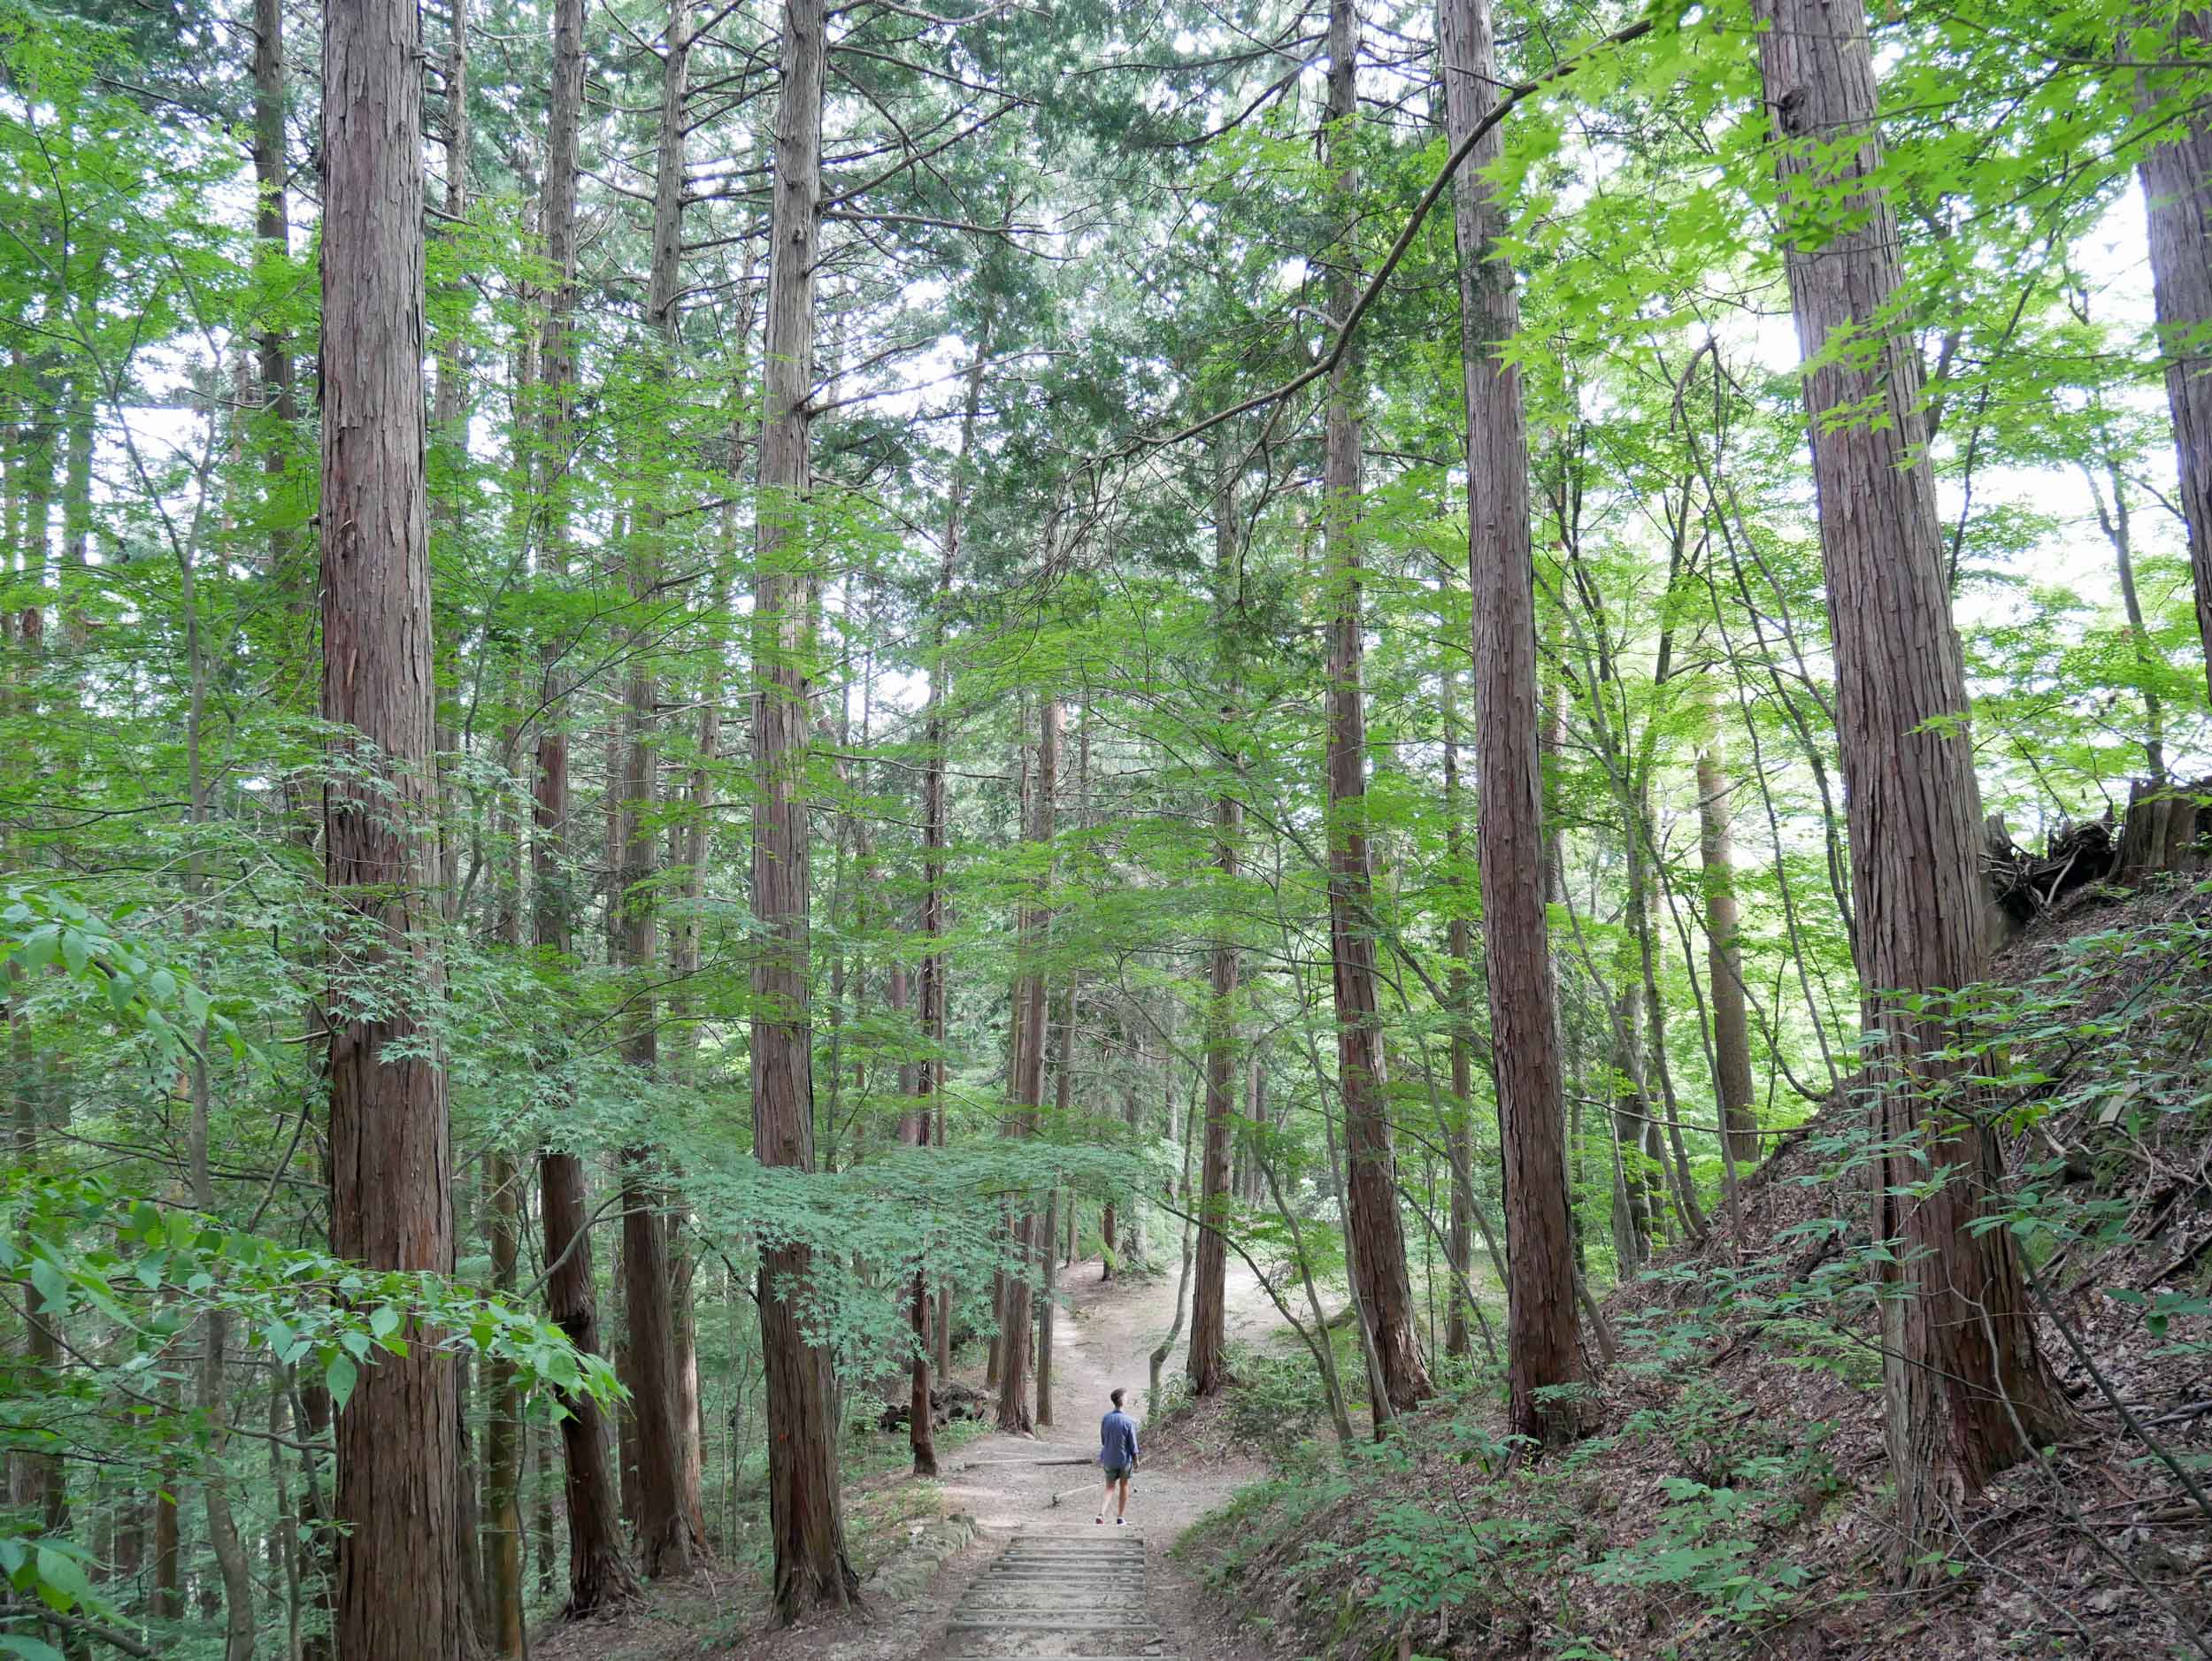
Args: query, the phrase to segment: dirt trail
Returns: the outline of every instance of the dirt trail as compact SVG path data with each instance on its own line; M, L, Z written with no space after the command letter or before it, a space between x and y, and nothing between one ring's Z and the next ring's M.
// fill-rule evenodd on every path
M1071 1533L1080 1539L1141 1536L1146 1559L1145 1601L1164 1634L1154 1653L1195 1661L1257 1661L1263 1651L1248 1638L1228 1631L1221 1608L1168 1553L1183 1529L1264 1473L1258 1460L1164 1465L1146 1457L1133 1484L1128 1529L1092 1525L1102 1482L1092 1461L1110 1389L1121 1386L1141 1427L1149 1354L1174 1319L1175 1276L1101 1283L1097 1259L1063 1269L1054 1349L1055 1421L1034 1439L992 1434L942 1455L944 1511L972 1515L979 1526L973 1543L948 1559L919 1590L895 1601L874 1596L864 1608L778 1629L770 1625L764 1591L753 1576L711 1569L684 1586L657 1588L651 1606L611 1621L541 1631L531 1646L535 1661L669 1661L709 1653L745 1661L910 1661L965 1653L945 1630L965 1590L1022 1530ZM1225 1280L1231 1339L1261 1344L1279 1330L1281 1319L1249 1270L1233 1259ZM1163 1368L1164 1383L1183 1369L1188 1326ZM1039 1464L1045 1459L1081 1459L1082 1465Z
M919 1661L922 1657L972 1654L973 1643L942 1633L962 1587L1021 1531L1075 1531L1110 1539L1124 1531L1092 1521L1102 1496L1102 1479L1091 1461L1098 1449L1098 1422L1116 1386L1125 1390L1125 1409L1139 1419L1141 1448L1149 1357L1173 1321L1176 1279L1101 1283L1095 1260L1063 1271L1060 1284L1065 1304L1055 1330L1053 1382L1055 1422L1031 1439L995 1434L972 1444L947 1463L945 1488L948 1508L971 1512L984 1530L976 1547L949 1565L933 1584L927 1642L879 1657L855 1654L840 1661ZM1130 1493L1129 1527L1142 1534L1147 1565L1145 1605L1163 1634L1153 1652L1197 1661L1245 1661L1261 1652L1249 1639L1225 1630L1217 1603L1168 1553L1183 1530L1265 1473L1259 1460L1165 1465L1141 1460ZM1280 1316L1248 1267L1232 1260L1225 1281L1227 1326L1232 1340L1262 1343L1280 1328ZM1185 1365L1187 1324L1163 1369L1163 1382L1177 1375ZM1080 1457L1083 1465L1039 1465L1036 1460Z
M1098 1263L1091 1260L1063 1272L1061 1288L1067 1303L1056 1323L1053 1377L1055 1424L1040 1428L1036 1441L995 1434L971 1444L948 1460L945 1489L950 1508L969 1511L987 1530L1083 1520L1094 1514L1100 1488L1094 1466L1038 1465L1033 1461L1056 1457L1091 1459L1098 1450L1097 1427L1114 1387L1125 1389L1127 1411L1143 1423L1149 1355L1172 1323L1176 1289L1172 1275L1145 1281L1100 1283ZM1157 1549L1170 1545L1182 1530L1263 1472L1256 1462L1167 1471L1141 1465L1131 1488L1130 1523L1143 1526ZM1279 1326L1279 1316L1248 1267L1233 1261L1225 1279L1230 1338L1261 1342ZM1164 1382L1181 1372L1188 1326L1162 1372ZM1089 1491L1067 1495L1056 1508L1052 1496L1079 1486Z

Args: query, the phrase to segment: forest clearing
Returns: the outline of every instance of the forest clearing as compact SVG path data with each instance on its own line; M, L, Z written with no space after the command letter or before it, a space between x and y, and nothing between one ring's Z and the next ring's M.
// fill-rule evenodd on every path
M2212 11L2123 0L0 0L0 1660L1243 1661L2212 1655ZM1136 1465L1126 1525L1097 1505L1117 1452Z

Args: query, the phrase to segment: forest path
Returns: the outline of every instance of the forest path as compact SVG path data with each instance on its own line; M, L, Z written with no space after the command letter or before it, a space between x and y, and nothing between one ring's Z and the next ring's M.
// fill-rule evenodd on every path
M1229 1632L1217 1600L1167 1553L1182 1530L1265 1472L1260 1460L1163 1459L1148 1451L1133 1484L1127 1528L1092 1524L1103 1481L1092 1460L1110 1388L1123 1387L1141 1427L1149 1354L1174 1321L1176 1274L1102 1282L1095 1257L1061 1269L1053 1371L1056 1422L1033 1438L992 1434L941 1454L942 1511L971 1514L979 1526L972 1542L941 1563L925 1585L896 1597L876 1596L855 1611L808 1617L788 1629L772 1625L758 1576L724 1566L655 1592L650 1604L612 1620L542 1627L530 1647L534 1661L678 1661L707 1653L740 1661L906 1661L994 1653L949 1629L965 1592L1018 1538L1047 1534L1100 1540L1102 1557L1137 1551L1143 1560L1143 1602L1160 1633L1140 1650L1180 1661L1258 1661L1257 1644ZM1261 1344L1280 1328L1280 1317L1250 1271L1233 1257L1226 1274L1228 1333L1233 1340ZM1185 1367L1188 1314L1163 1371L1164 1383ZM1032 1656L1081 1652L1052 1647L1007 1649L997 1653ZM980 1389L981 1379L971 1371L961 1380ZM1056 1457L1083 1464L1040 1465Z
M1098 1426L1113 1388L1125 1389L1128 1412L1143 1423L1149 1354L1174 1322L1176 1277L1102 1282L1094 1258L1062 1270L1059 1291L1065 1303L1055 1326L1052 1425L1040 1426L1035 1439L993 1434L946 1458L944 1485L949 1510L968 1511L987 1531L1086 1519L1094 1513L1103 1479L1089 1463L1098 1450ZM1164 1470L1146 1461L1131 1486L1130 1520L1162 1547L1240 1486L1263 1474L1258 1461ZM1225 1278L1227 1326L1231 1340L1259 1343L1280 1328L1280 1316L1248 1267L1232 1259ZM1188 1332L1186 1326L1162 1371L1164 1384L1183 1371ZM1037 1464L1056 1457L1083 1458L1083 1467ZM1069 1494L1068 1489L1088 1483L1091 1492Z
M1064 1305L1055 1326L1052 1388L1055 1421L1031 1438L993 1434L945 1460L946 1507L974 1515L980 1527L977 1546L949 1564L938 1582L967 1580L1050 1540L1096 1541L1102 1560L1133 1551L1142 1559L1142 1588L1130 1618L1147 1618L1158 1630L1129 1651L1199 1661L1239 1661L1255 1650L1240 1640L1210 1632L1218 1617L1197 1578L1167 1554L1184 1530L1265 1472L1259 1459L1164 1464L1147 1453L1131 1486L1128 1527L1093 1524L1104 1487L1096 1465L1098 1427L1114 1387L1125 1389L1126 1410L1139 1419L1141 1448L1149 1355L1174 1322L1178 1280L1171 1273L1144 1280L1102 1281L1095 1258L1062 1269L1058 1286ZM934 1588L931 1637L902 1651L905 1661L923 1657L1101 1655L1125 1653L1102 1634L1006 1633L996 1642L978 1644L978 1632L948 1630L957 1599ZM1233 1257L1225 1275L1226 1322L1231 1340L1259 1344L1283 1329L1279 1313L1249 1268ZM1163 1368L1164 1383L1183 1371L1189 1333L1186 1324ZM1057 1458L1083 1459L1082 1465L1035 1463Z

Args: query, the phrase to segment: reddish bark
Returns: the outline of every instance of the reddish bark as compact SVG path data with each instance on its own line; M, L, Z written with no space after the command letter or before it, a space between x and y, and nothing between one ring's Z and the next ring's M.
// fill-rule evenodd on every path
M780 39L781 93L777 109L754 618L756 688L752 707L757 781L751 868L754 911L762 935L754 966L750 1059L756 1157L764 1165L810 1171L814 1162L809 963L810 834L805 793L813 621L801 514L810 480L809 429L814 353L814 283L818 254L823 88L826 52L825 0L786 0ZM765 1388L775 1605L787 1622L814 1606L849 1604L858 1587L844 1546L830 1355L808 1342L795 1303L805 1296L813 1272L811 1248L789 1242L763 1250L758 1291Z
M1431 1392L1416 1325L1397 1193L1379 1000L1371 867L1366 827L1366 757L1360 537L1361 450L1359 357L1348 349L1329 379L1325 468L1324 535L1333 604L1327 674L1327 783L1329 811L1329 896L1340 1089L1346 1124L1348 1210L1356 1294L1366 1312L1387 1411L1408 1411ZM1333 0L1330 11L1328 101L1331 162L1347 204L1356 183L1353 150L1358 26L1354 0ZM1348 316L1358 293L1356 269L1340 262L1330 278L1332 311Z
M325 352L322 367L322 715L336 734L324 808L326 880L349 914L333 950L348 981L365 974L394 991L367 1019L340 1005L332 1011L328 1061L333 1249L373 1268L450 1272L454 1242L445 1080L414 1002L436 999L442 981L429 897L435 893L431 609L427 565L422 345L425 337L418 8L405 0L334 0L324 11L322 288ZM341 1655L451 1661L465 1645L457 1499L458 1403L452 1359L440 1346L419 1342L365 1369L337 1423L338 1648Z
M2212 374L2203 335L2212 321L2212 104L2198 96L2143 153L2137 170L2146 203L2155 319L2167 360L2165 378L2175 441L2181 507L2186 526L2196 612L2208 686L2212 686ZM2212 10L2184 6L2174 16L2172 60L2200 57L2212 42ZM2193 89L2184 76L2146 69L2139 76L2138 104L2147 117L2164 112L2177 89Z
M1891 1273L1900 1295L1885 1300L1886 1426L1898 1494L1901 1565L1915 1559L1954 1499L2068 1430L2071 1419L2039 1351L2016 1241L2009 1228L1978 1227L2001 1183L1998 1143L1971 1111L1980 1104L1956 1062L1932 1060L1955 1037L1939 1008L1918 997L1974 981L1985 967L1988 900L1980 875L1982 830L1961 650L1953 626L1924 425L1919 356L1893 314L1901 278L1897 219L1885 192L1859 183L1880 166L1875 75L1863 12L1857 0L1759 0L1761 65L1786 217L1786 268L1800 336L1837 678L1837 716L1858 919L1855 947L1867 1027L1887 1035L1870 1070L1880 1093L1878 1133L1893 1150L1877 1188L1875 1236L1904 1242ZM1830 427L1827 411L1871 408L1881 417ZM1939 1188L1923 1191L1930 1166L1955 1173ZM1827 355L1842 335L1857 339L1851 353Z
M1469 558L1480 793L1477 847L1484 912L1484 949L1503 1157L1509 1288L1508 1365L1513 1427L1548 1442L1574 1434L1580 1415L1552 1393L1579 1379L1571 1231L1567 1189L1562 1080L1547 928L1536 638L1524 413L1517 371L1499 354L1519 326L1510 268L1493 253L1504 219L1484 172L1502 153L1495 131L1476 145L1455 182L1455 220L1460 269L1463 357L1468 411ZM1439 10L1448 139L1455 143L1477 127L1493 106L1498 83L1491 19L1486 0L1444 0Z

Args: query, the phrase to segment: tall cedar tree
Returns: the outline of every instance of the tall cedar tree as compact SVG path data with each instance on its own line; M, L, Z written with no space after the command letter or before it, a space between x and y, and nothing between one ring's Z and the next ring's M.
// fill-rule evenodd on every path
M1503 218L1483 171L1498 159L1502 142L1494 131L1478 142L1455 181L1455 224L1460 270L1463 352L1468 414L1469 564L1480 796L1477 835L1491 1034L1503 1148L1508 1289L1508 1364L1514 1428L1548 1443L1572 1434L1580 1416L1559 1392L1578 1381L1572 1233L1567 1187L1562 1076L1548 942L1538 680L1525 437L1518 371L1500 352L1519 327L1511 270L1493 250ZM1498 86L1492 24L1486 0L1441 0L1439 20L1448 141L1456 147L1488 116Z
M569 558L565 456L570 443L576 380L574 332L577 195L584 72L585 0L556 0L542 215L546 262L551 273L540 350L541 432L535 464L545 500L545 565L556 579L565 574ZM635 1597L639 1588L625 1556L619 1496L613 1472L614 1435L606 1410L582 1391L563 1396L564 1503L569 1528L568 1619L586 1619ZM541 647L545 681L536 743L533 855L534 943L563 961L572 953L574 912L566 842L571 809L567 680L558 640ZM585 1164L577 1152L549 1148L538 1161L548 1312L580 1352L602 1354Z
M1375 1412L1378 1430L1391 1412L1408 1411L1431 1392L1416 1326L1396 1183L1377 982L1377 941L1366 825L1366 742L1360 539L1362 450L1360 358L1348 349L1327 381L1324 537L1333 603L1327 689L1330 911L1340 1092L1346 1125L1349 1229L1356 1237L1356 1277L1385 1397ZM1355 133L1359 28L1355 0L1333 0L1328 34L1327 153L1340 204L1348 215L1357 188ZM1329 277L1331 311L1348 317L1359 287L1352 242L1348 233Z
M1050 878L1041 866L1033 894L1025 896L1019 919L1020 950L1027 961L1017 980L1011 1018L1014 1021L1012 1096L1018 1107L1007 1121L1007 1134L1021 1138L1036 1134L1042 1099L1048 1013L1048 988L1041 957L1046 949L1048 916L1043 895ZM1001 1432L1028 1434L1035 1428L1031 1402L1032 1301L1029 1266L1041 1222L1026 1198L1019 1201L1013 1221L1011 1248L1017 1269L1005 1276L1001 1307L1001 1362L996 1422ZM1027 835L1045 861L1053 834L1063 707L1057 696L1048 694L1041 701L1036 780L1030 796Z
M826 23L825 0L786 0L781 44L764 359L754 622L755 691L752 706L757 776L752 846L752 895L761 937L754 964L750 1065L756 1157L767 1166L812 1170L814 1110L809 996L810 830L805 784L813 628L803 512L810 476L808 401L812 392ZM806 1296L814 1271L812 1249L800 1241L763 1249L757 1289L765 1388L774 1603L786 1622L817 1606L849 1604L858 1588L844 1547L831 1356L808 1342L794 1301Z
M622 1269L637 1460L635 1527L641 1565L649 1577L676 1577L689 1572L700 1549L686 1503L685 1446L670 1198L654 1149L634 1145L622 1150ZM639 636L626 678L619 842L618 941L622 963L639 980L626 1000L623 1055L643 1080L656 1078L659 1061L654 985L660 977L656 892L660 840L656 817L658 689L651 655ZM675 373L687 95L691 47L687 0L672 0L662 60L660 119L646 321L653 365L664 375ZM642 501L633 511L627 565L633 598L642 613L660 579L665 519L657 507Z
M1854 188L1880 165L1875 79L1863 11L1855 0L1759 0L1760 59L1785 213L1786 273L1798 328L1836 667L1838 735L1844 770L1864 1027L1884 1035L1865 1081L1880 1091L1875 1131L1890 1151L1875 1194L1874 1238L1901 1242L1885 1302L1886 1424L1898 1497L1900 1563L1916 1558L1954 1499L2066 1431L2070 1416L2039 1352L2015 1235L1983 1220L2001 1184L1998 1140L1980 1121L1962 1062L1940 1058L1956 1034L1937 1002L1919 1000L1975 981L1985 966L1989 904L1980 873L1981 823L1960 645L1952 624L1932 474L1925 455L1920 363L1895 314L1901 273L1896 216L1879 187ZM1878 410L1882 417L1830 427L1827 411Z
M1197 1397L1217 1394L1229 1382L1225 1349L1226 1236L1232 1140L1237 1104L1233 1077L1237 1036L1233 1003L1238 980L1238 952L1234 941L1218 936L1209 948L1210 983L1204 1025L1205 1114L1198 1239L1188 1365L1192 1391ZM1233 731L1235 673L1231 586L1234 579L1237 546L1236 501L1229 428L1217 434L1214 513L1216 550L1214 608L1217 650L1230 700L1220 711L1224 735ZM1233 781L1225 782L1215 801L1216 864L1226 880L1238 874L1243 807ZM1233 768L1234 757L1224 737L1225 752L1215 758L1226 772Z
M2212 374L2202 332L2212 320L2212 102L2200 97L2141 154L2138 170L2147 208L2154 315L2167 363L2165 374L2177 456L2178 481L2194 585L2195 610L2208 684L2212 687ZM2212 10L2184 4L2174 12L2172 61L2200 61L2212 42ZM2146 114L2154 112L2184 77L2147 67L2139 72L2138 101Z
M415 1003L437 997L442 973L435 945L434 702L425 470L423 179L420 156L419 13L411 0L332 0L324 12L321 155L323 340L322 382L322 715L335 734L324 804L326 881L350 914L335 937L338 969L399 994L375 1001L373 1017L333 1007L328 1057L333 1248L373 1268L450 1272L454 1249L446 1080ZM457 1496L458 1402L453 1358L442 1346L420 1342L365 1369L337 1419L335 1518L341 1528L335 1632L340 1656L457 1661L465 1646Z

